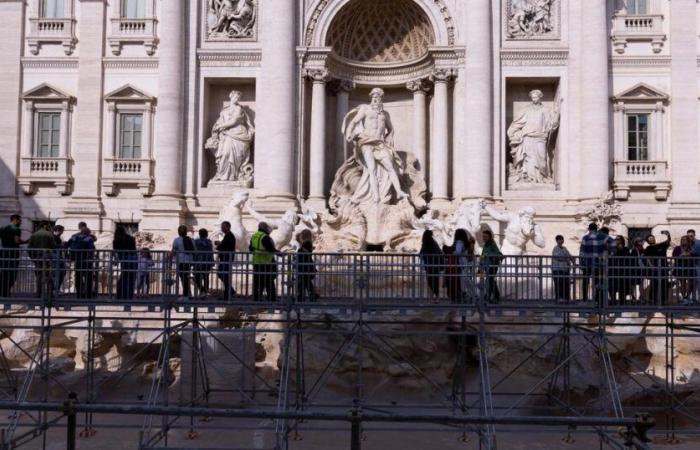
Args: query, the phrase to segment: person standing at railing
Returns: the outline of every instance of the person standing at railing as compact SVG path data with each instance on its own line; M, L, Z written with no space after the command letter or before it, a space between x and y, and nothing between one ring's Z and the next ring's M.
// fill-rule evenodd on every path
M614 241L615 245L612 255L614 256L608 260L608 285L610 300L613 304L619 305L624 303L631 290L632 284L632 269L631 271L632 256L630 250L626 245L626 239L622 236L617 236Z
M633 300L641 300L644 296L644 289L643 285L645 276L647 272L647 268L644 255L644 241L640 238L635 238L630 253L630 259L631 293Z
M695 268L693 258L693 248L689 236L681 236L680 245L673 249L672 255L674 263L674 268L673 273L679 285L679 291L684 305L689 305L693 303L692 296L694 287Z
M223 292L223 300L230 301L232 297L236 295L235 291L231 286L231 266L235 259L236 241L235 237L231 230L231 223L227 221L221 222L221 232L224 236L222 241L217 241L216 246L219 261L217 269L217 276L222 282L224 287Z
M687 231L687 235L689 239L693 257L695 265L695 274L693 282L693 292L691 302L696 303L700 302L700 240L696 239L696 231L692 229Z
M573 258L568 250L564 245L564 238L561 234L555 237L556 244L552 251L552 274L555 293L555 297L557 301L568 301L571 299L570 286L570 275Z
M644 251L647 265L650 267L650 300L655 301L656 306L662 306L667 305L668 300L669 282L669 275L667 259L667 253L671 243L670 233L665 230L660 233L666 236L666 241L657 244L654 235L649 235L646 239L648 245Z
M499 270L500 265L503 259L503 255L494 239L493 234L490 230L484 230L482 233L484 243L482 247L481 260L482 267L486 280L486 302L492 301L496 303L500 301L501 295L496 280L496 276Z
M18 273L20 260L20 246L28 242L21 239L21 226L22 220L21 216L15 214L10 217L10 224L0 229L0 242L3 246L0 250L0 297L10 297L12 289L16 281Z
M444 268L445 261L444 255L440 247L434 238L432 230L424 230L422 237L422 244L419 253L424 271L426 275L426 281L435 302L440 296L440 283L441 273Z
M593 282L594 297L598 302L602 297L601 287L600 285L602 258L607 252L606 244L608 236L603 234L598 231L598 227L596 223L591 223L588 228L588 233L582 238L580 247L579 258L582 274L582 300L587 301L589 298L589 285Z
M65 253L65 244L62 238L65 228L61 225L56 225L53 229L53 236L55 248L53 256L53 285L54 297L60 296L61 294L66 272Z
M194 275L194 283L200 298L204 298L209 294L210 273L214 265L214 248L212 242L208 237L208 231L203 228L198 231L198 238L194 240L194 244L196 252L194 256L195 263L193 267Z
M49 292L53 292L51 277L51 264L53 252L55 245L53 235L49 229L50 225L48 221L42 221L37 231L32 234L28 242L29 255L35 267L36 285L36 294L37 298L41 298Z
M84 299L93 298L95 294L94 285L95 271L95 245L96 239L84 222L79 223L80 231L72 236L67 244L70 251L70 257L74 261L76 293L77 297Z
M187 299L191 297L190 278L193 259L193 254L195 251L194 241L187 235L187 227L183 225L178 227L178 237L174 239L171 251L171 258L175 257L177 275L182 285L182 299Z
M136 248L136 242L134 238L128 234L123 226L117 226L114 233L113 245L114 255L120 266L120 273L117 284L116 299L132 299L134 295L135 284L138 267Z
M463 299L462 280L466 263L467 252L469 237L465 229L456 229L452 246L444 246L443 251L446 256L445 261L445 268L444 283L448 296L453 304L461 303Z
M268 301L273 303L276 299L276 291L275 282L277 274L277 270L275 260L275 254L278 252L273 241L270 237L271 227L265 222L260 222L258 226L258 231L254 233L250 241L249 250L253 253L252 257L253 267L253 297L254 301L261 301L263 291L267 292Z
M144 248L139 251L138 270L138 278L137 297L148 297L150 293L151 273L155 265L149 248Z
M317 300L319 296L316 292L315 287L313 282L317 271L313 257L313 245L311 232L305 229L301 236L301 245L297 253L297 300L301 302L306 298L312 301Z

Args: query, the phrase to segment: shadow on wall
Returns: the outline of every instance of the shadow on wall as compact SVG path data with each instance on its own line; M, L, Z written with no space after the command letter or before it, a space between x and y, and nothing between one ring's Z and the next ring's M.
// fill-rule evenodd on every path
M25 240L33 230L33 221L38 220L49 220L50 213L43 211L32 196L27 196L19 190L17 177L14 172L6 163L5 159L0 156L0 227L7 225L12 214L18 214L22 215L24 219L22 227L22 236ZM56 219L50 218L51 221Z

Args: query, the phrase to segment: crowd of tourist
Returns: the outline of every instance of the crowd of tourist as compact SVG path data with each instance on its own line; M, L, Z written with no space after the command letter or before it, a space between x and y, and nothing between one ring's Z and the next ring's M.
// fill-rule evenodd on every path
M614 304L645 300L658 305L668 305L673 286L681 304L692 304L697 300L700 289L700 240L696 240L695 230L688 230L667 259L671 243L670 233L663 231L664 241L657 243L653 235L634 239L630 247L623 236L612 237L609 230L592 223L581 240L577 257L566 248L564 236L557 235L548 265L554 298L564 303L573 299L602 301L605 296ZM236 256L237 243L229 222L222 222L219 232L220 239L212 242L207 229L198 229L197 238L190 237L186 226L180 226L166 258L154 259L149 248L138 248L136 240L123 226L117 226L113 238L110 264L119 268L115 286L115 297L121 299L148 297L151 293L152 273L171 270L174 276L168 281L180 298L203 298L216 296L224 300L231 300L237 296L232 277ZM95 256L97 239L85 222L80 222L76 233L64 240L65 227L42 221L27 240L22 240L22 217L13 214L8 225L0 229L0 297L9 297L18 278L21 258L20 248L25 245L34 270L34 287L37 297L60 296L63 291L68 269L72 267L75 295L83 300L98 296L99 261ZM450 245L439 246L430 230L424 232L419 254L428 289L436 302L443 290L454 304L482 295L490 302L499 302L501 298L498 279L512 269L497 244L491 231L486 229L481 232L477 254L477 239L465 230L457 229ZM275 302L277 293L277 250L268 224L262 221L248 243L252 266L252 295L254 300ZM297 237L300 244L295 260L294 275L298 300L314 300L319 297L313 282L317 272L314 260L313 235L307 230ZM212 290L210 284L213 273L220 281L221 290Z
M136 239L122 226L116 227L112 243L111 264L118 266L115 294L116 298L125 300L150 296L153 273L174 267L174 279L169 281L181 299L204 298L215 295L210 288L210 276L213 268L223 287L217 298L231 301L237 294L232 283L232 276L237 244L229 222L223 222L220 227L221 239L211 242L207 228L200 229L196 240L189 237L187 226L180 226L165 259L155 261L149 248L137 248ZM60 225L51 226L48 221L40 222L28 240L22 240L22 217L14 214L8 225L0 229L0 297L10 297L20 272L21 255L20 248L25 245L34 268L36 296L43 299L49 291L54 298L62 294L68 267L72 262L76 298L84 299L95 298L98 294L99 259L96 255L96 237L84 221L78 224L78 231L67 240L63 239L64 227ZM274 257L279 252L270 236L271 227L262 221L249 241L248 249L252 255L253 300L274 302L276 298L277 265ZM317 299L318 295L313 282L316 270L313 258L312 235L307 231L298 236L301 246L298 252L297 275L297 290L299 299Z

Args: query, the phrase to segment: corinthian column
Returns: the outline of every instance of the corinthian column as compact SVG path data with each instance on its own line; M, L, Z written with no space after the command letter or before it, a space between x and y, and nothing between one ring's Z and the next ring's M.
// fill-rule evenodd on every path
M345 140L344 131L342 128L343 121L349 111L349 99L350 93L355 87L355 83L347 80L337 80L332 85L332 89L336 96L336 119L335 130L336 168L339 168L350 156L350 147Z
M609 189L610 167L609 142L609 84L608 61L609 39L606 0L591 0L582 5L581 22L585 30L581 37L582 42L581 51L581 151L587 152L580 158L581 174L584 181L581 185L581 195L586 198L596 198Z
M297 123L297 87L298 79L295 42L296 32L297 2L286 0L266 0L259 3L260 12L258 16L263 22L260 26L262 49L261 74L256 84L257 124L254 186L262 197L286 201L294 199L296 133Z
M329 72L325 69L315 69L306 71L306 76L312 80L312 93L310 141L309 164L309 200L325 200L325 195L326 179L325 174L326 152L326 84L329 78Z
M487 197L492 194L492 178L494 151L492 135L493 131L493 95L492 86L493 80L491 0L464 0L463 27L466 34L466 63L464 75L456 81L461 85L455 88L461 93L454 101L461 102L456 108L465 124L458 128L464 130L464 145L455 145L453 162L454 198Z
M449 125L448 119L449 111L448 84L453 75L452 69L437 69L433 72L432 79L434 86L434 117L432 131L432 147L430 169L430 183L432 196L433 200L443 201L448 199L448 183Z
M413 93L413 111L414 115L413 122L413 146L412 150L415 156L419 160L421 170L427 178L427 95L430 89L431 85L428 80L424 79L411 81L406 84L407 89Z

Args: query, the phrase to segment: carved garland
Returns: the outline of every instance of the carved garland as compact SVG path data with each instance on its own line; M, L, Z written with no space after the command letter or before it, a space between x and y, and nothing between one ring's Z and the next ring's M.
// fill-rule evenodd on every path
M308 24L305 35L305 46L311 46L313 42L313 39L319 19L331 0L321 0L314 10ZM454 45L455 37L455 30L453 18L448 8L443 0L433 0L433 1L440 11L443 17L446 27L448 38L448 45Z

